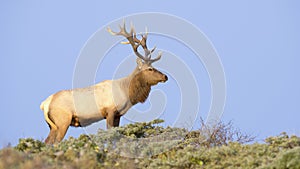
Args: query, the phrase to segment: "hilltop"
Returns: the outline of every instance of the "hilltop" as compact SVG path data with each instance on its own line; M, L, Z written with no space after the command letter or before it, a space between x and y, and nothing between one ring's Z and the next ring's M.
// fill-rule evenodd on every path
M187 131L184 129L167 127L165 128L158 125L164 120L155 120L148 123L139 123L131 124L106 131L100 129L96 134L86 135L82 135L77 138L69 138L64 140L60 143L52 146L46 145L39 140L35 140L31 138L26 138L20 139L18 145L14 147L8 147L0 150L0 168L20 168L24 169L39 168L76 168L80 169L101 168L164 168L206 168L210 169L233 168L241 168L245 169L249 168L272 169L300 169L300 138L296 136L290 136L285 133L281 133L280 135L266 138L263 143L259 143L255 142L254 137L244 134L233 128L231 123L220 123L213 128L207 128L203 123L201 129L194 131Z

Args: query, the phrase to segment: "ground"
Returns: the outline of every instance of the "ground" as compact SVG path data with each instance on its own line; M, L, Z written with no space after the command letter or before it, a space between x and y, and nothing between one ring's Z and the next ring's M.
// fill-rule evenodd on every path
M164 128L158 125L163 120L155 120L148 123L138 123L132 124L122 127L114 128L108 131L100 130L96 134L86 135L82 135L78 138L69 138L56 145L45 145L42 141L29 138L20 139L18 146L4 148L0 150L0 168L20 168L24 169L39 168L106 168L173 168L207 168L211 169L224 168L239 168L282 169L300 169L300 138L296 136L290 136L285 133L281 133L280 135L266 138L263 143L257 143L253 137L243 134L232 128L231 123L225 124L221 123L213 130L208 131L205 126L198 130L189 132L183 129L170 127Z

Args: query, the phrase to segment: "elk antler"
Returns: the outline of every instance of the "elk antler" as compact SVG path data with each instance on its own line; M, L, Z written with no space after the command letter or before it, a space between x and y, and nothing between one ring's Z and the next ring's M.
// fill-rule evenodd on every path
M146 33L143 35L141 35L142 39L140 40L136 37L136 33L134 28L132 24L131 26L129 34L126 30L125 22L124 20L123 27L119 25L120 29L120 32L113 32L108 26L107 30L113 35L121 35L125 37L129 41L127 42L120 42L123 44L131 44L135 54L147 64L151 65L154 62L160 59L162 55L161 51L155 59L151 59L151 55L154 51L157 48L155 47L150 50L147 48L147 44L146 44L148 33L147 29L146 28ZM145 53L145 56L144 56L138 52L138 47L141 45Z

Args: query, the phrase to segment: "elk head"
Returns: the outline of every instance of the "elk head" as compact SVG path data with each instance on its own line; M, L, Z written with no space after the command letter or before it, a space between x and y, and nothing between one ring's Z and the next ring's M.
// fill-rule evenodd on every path
M130 44L132 47L134 52L137 57L136 61L137 63L137 67L135 73L137 75L139 75L149 86L155 85L160 82L166 82L169 78L164 74L156 69L152 66L152 63L157 61L160 60L160 59L162 55L161 51L156 58L152 59L152 54L156 48L155 46L153 49L149 50L146 43L148 34L147 29L145 34L140 35L142 39L138 39L134 28L132 25L129 34L126 30L125 22L124 21L123 26L119 26L121 31L117 32L113 32L110 28L108 28L108 32L109 32L113 35L120 35L125 37L128 41L126 42L120 42L123 44ZM140 54L138 50L140 46L142 47L144 51L144 55Z

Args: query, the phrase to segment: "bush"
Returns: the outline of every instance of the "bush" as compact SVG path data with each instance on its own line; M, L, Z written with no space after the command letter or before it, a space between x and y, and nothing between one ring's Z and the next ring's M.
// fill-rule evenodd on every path
M19 144L13 148L7 148L0 150L0 168L68 168L127 168L195 168L207 168L211 169L224 168L260 168L271 169L300 168L300 138L296 136L288 136L285 132L278 136L266 138L265 143L256 143L248 144L253 141L254 137L242 133L233 127L231 122L226 124L220 122L211 129L202 122L202 127L198 130L189 132L184 129L158 126L163 120L155 120L148 123L135 123L105 131L100 129L98 133L89 135L82 135L77 138L71 137L62 141L61 143L51 146L47 145L40 141L29 138L19 140Z
M188 144L195 144L200 146L211 147L226 145L227 145L231 142L237 142L243 144L252 142L255 138L254 136L247 134L242 133L239 129L233 127L233 125L231 121L227 123L220 122L213 126L206 125L203 119L201 119L201 127L200 129L195 131L189 132L186 138Z

